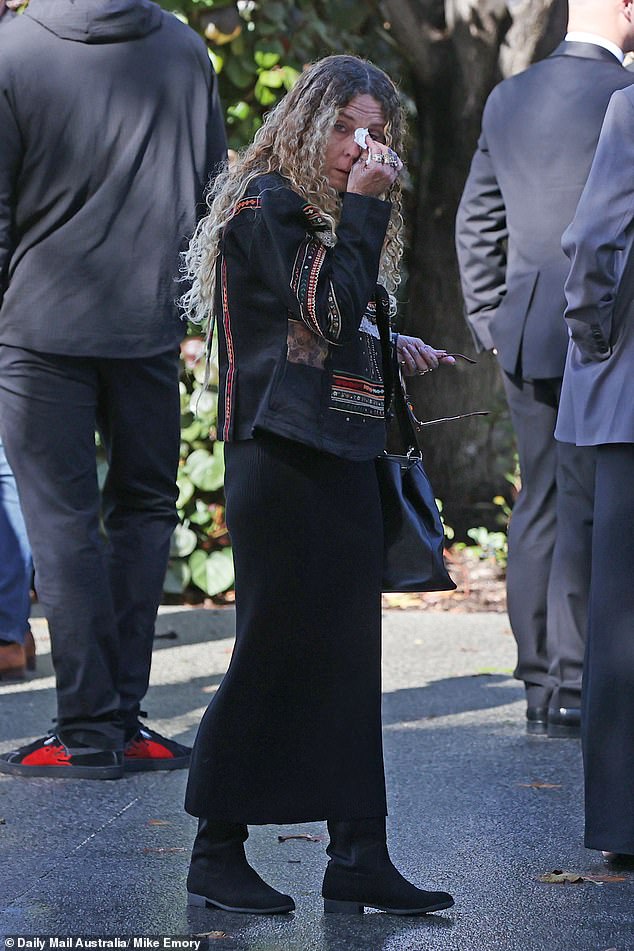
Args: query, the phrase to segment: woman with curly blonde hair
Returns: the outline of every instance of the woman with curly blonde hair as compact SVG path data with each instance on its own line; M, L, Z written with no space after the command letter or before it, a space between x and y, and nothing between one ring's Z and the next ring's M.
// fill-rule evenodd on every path
M219 438L225 441L227 523L232 539L236 571L236 642L230 666L202 721L192 756L185 808L200 820L187 882L189 903L248 913L274 913L294 910L294 901L265 883L245 859L246 825L327 820L330 840L323 890L326 912L358 912L368 905L398 914L422 914L452 906L450 894L420 890L403 878L391 862L386 845L386 803L381 730L381 614L382 522L374 460L386 443L383 355L390 347L389 312L402 249L399 173L404 124L397 91L386 73L353 56L331 56L311 66L268 117L252 144L216 181L209 197L209 214L200 222L186 259L191 288L183 301L190 317L219 328ZM425 372L453 359L413 337L399 336L395 345L405 373Z

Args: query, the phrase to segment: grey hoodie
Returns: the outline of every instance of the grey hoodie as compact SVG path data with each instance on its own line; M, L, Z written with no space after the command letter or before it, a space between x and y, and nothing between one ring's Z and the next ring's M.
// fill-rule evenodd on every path
M89 43L114 42L142 37L161 27L162 13L157 5L146 0L53 0L32 0L25 14L40 24L60 38Z
M225 157L225 137L215 80L204 43L192 30L148 0L31 0L27 12L13 21L0 37L0 343L70 356L139 357L159 353L177 345L184 328L175 305L179 257L203 209L203 191L211 173Z

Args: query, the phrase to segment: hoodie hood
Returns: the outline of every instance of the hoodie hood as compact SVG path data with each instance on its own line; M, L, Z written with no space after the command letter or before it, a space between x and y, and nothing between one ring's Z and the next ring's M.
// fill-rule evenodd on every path
M109 43L140 38L154 31L160 27L163 14L160 8L149 0L31 0L24 15L39 23L48 30L63 39L89 43Z

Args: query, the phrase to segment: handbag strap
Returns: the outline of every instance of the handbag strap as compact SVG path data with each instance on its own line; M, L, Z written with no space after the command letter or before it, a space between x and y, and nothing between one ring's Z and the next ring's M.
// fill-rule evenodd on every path
M421 452L417 434L422 428L445 422L454 421L471 417L489 415L489 411L475 411L463 414L424 421L418 419L408 398L405 381L398 362L396 341L398 334L391 339L389 312L389 300L386 290L380 285L376 287L376 305L377 325L379 333L384 371L384 400L386 424L393 413L397 421L402 442L406 452ZM448 355L463 359L470 364L477 363L473 359L457 353Z
M381 285L376 286L376 315L381 347L384 383L384 402L386 426L393 414L397 422L403 446L406 454L413 452L420 453L420 450L413 421L413 414L407 400L405 385L398 361L396 338L392 341L391 337L389 315L389 301L387 293Z

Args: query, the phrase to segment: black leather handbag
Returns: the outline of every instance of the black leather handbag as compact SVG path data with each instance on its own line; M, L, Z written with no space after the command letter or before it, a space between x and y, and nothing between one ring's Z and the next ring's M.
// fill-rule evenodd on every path
M405 456L384 453L376 462L384 525L384 557L382 587L383 592L422 592L452 590L456 588L444 564L444 531L430 482L423 466L421 455L412 453Z
M384 529L384 559L382 588L383 592L420 592L452 590L457 587L448 574L443 555L445 536L433 489L423 465L422 457L396 356L396 346L390 343L389 320L386 303L377 296L377 319L382 347L386 401L386 419L395 416L404 450L402 454L384 453L375 461L380 492Z

